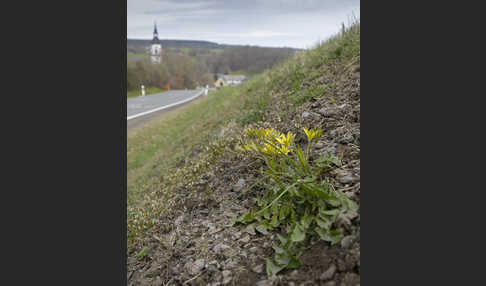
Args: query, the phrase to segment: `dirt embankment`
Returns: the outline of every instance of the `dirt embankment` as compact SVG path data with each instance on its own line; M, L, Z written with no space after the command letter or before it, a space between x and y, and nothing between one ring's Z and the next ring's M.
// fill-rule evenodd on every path
M270 278L266 274L265 259L273 256L272 244L277 241L276 234L263 235L250 226L242 225L226 226L231 218L255 208L255 198L262 194L260 189L251 187L261 176L262 162L235 152L223 152L215 163L210 166L197 180L177 189L176 194L177 207L161 218L149 234L147 255L140 260L133 251L128 257L128 285L256 285L260 286L275 285L360 285L360 213L353 216L341 217L336 225L345 235L341 242L333 246L316 238L312 239L300 257L303 266L294 270L285 270ZM360 199L360 62L358 56L343 64L329 65L320 67L323 73L302 82L302 86L328 86L326 92L294 109L290 100L292 91L285 88L271 90L271 102L266 109L263 119L257 126L268 126L283 132L290 131L297 134L296 143L305 143L302 127L320 128L325 132L313 149L312 157L317 158L321 155L329 153L342 157L342 166L331 171L328 175L332 184L359 205ZM237 136L238 128L234 126L227 126L225 137ZM229 150L234 147L235 141L228 140Z

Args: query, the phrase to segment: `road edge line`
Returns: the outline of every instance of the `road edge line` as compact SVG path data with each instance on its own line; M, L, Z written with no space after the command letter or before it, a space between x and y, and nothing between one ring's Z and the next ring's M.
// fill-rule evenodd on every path
M192 100L200 96L204 93L204 89L202 90L194 96L184 100L167 105L160 107L147 111L127 117L127 121L142 116L161 110L169 108L175 106L179 105Z

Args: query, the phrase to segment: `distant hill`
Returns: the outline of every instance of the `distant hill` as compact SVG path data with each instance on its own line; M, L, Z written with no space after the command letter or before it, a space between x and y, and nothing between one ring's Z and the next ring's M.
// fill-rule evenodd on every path
M160 40L163 47L168 48L189 48L212 49L222 49L232 47L245 47L250 45L238 45L220 44L213 42L208 41L188 40L173 40L163 39ZM151 40L147 39L127 39L127 48L138 48L147 47L151 45ZM296 51L301 49L281 47L287 49ZM264 48L270 48L272 47L261 47ZM279 48L272 48L274 49L281 49Z
M209 49L218 48L223 48L222 45L212 42L206 41L184 40L160 40L163 47L168 48L205 48ZM132 39L127 39L127 47L145 47L150 46L152 40Z

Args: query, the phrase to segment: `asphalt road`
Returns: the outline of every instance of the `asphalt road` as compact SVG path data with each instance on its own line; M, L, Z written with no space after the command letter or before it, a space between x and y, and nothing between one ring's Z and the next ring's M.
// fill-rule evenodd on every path
M130 128L141 125L141 123L147 122L154 117L168 110L197 98L205 92L198 90L173 90L162 93L148 95L143 97L139 97L127 99L127 128Z

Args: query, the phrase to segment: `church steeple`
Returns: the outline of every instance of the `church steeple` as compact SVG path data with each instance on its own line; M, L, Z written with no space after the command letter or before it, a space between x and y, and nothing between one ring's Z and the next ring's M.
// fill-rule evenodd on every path
M153 39L151 43L151 59L153 63L160 63L161 61L161 57L162 47L160 41L158 37L158 33L157 29L156 22L154 22L154 26Z
M153 35L154 39L158 39L158 33L157 29L156 22L154 22L154 30Z

